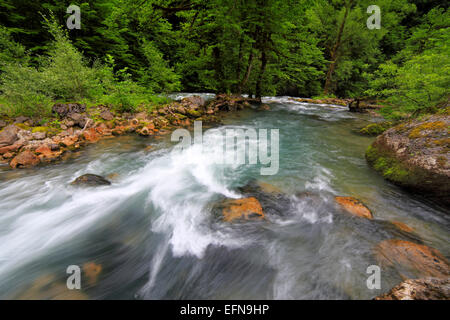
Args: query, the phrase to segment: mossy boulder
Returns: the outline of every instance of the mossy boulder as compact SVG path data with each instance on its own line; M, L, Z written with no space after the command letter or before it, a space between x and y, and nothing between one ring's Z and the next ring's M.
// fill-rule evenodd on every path
M359 133L370 136L377 136L381 134L393 126L392 122L388 122L378 123L372 123L366 126L359 131Z
M422 193L446 205L450 205L450 147L448 139L450 120L449 116L438 116L434 115L420 120L413 120L403 123L388 130L378 137L372 145L366 150L366 158L369 164L385 178L390 181L405 188Z

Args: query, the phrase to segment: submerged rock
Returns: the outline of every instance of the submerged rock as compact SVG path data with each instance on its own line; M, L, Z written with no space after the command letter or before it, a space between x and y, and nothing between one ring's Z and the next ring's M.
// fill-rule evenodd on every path
M386 179L405 188L423 193L444 204L450 205L450 140L449 136L450 116L431 116L425 119L410 121L391 128L378 137L374 143L366 150L366 158L368 163Z
M357 199L353 197L335 197L335 201L345 210L353 215L369 219L373 219L373 216L371 212L362 202Z
M450 300L450 279L426 278L424 279L409 279L399 284L393 288L387 293L376 297L375 300Z
M43 275L34 281L32 285L28 289L14 297L14 299L21 300L88 300L88 296L79 290L68 290L66 283L52 275Z
M391 221L391 222L395 227L404 232L411 233L415 232L413 231L415 230L404 223L397 221Z
M79 177L71 183L72 185L81 186L102 186L111 185L111 182L101 176L92 174L86 174Z
M229 222L236 220L260 220L264 219L264 214L261 205L257 199L253 197L241 199L232 200L228 200L224 201L222 213L224 218L224 221Z
M396 267L396 269L400 269L400 275L408 279L410 276L404 274L405 270L409 274L421 277L429 277L446 278L450 276L450 268L448 263L441 253L437 250L423 245L403 240L394 239L384 240L375 247L375 257L381 267Z
M87 279L89 285L93 286L97 283L98 279L99 276L102 271L102 265L98 264L94 262L89 262L84 264L83 265L83 274Z

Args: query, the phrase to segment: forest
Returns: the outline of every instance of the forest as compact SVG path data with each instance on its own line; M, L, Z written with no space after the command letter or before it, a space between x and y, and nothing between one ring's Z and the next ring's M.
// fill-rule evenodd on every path
M448 2L436 0L376 0L380 9L381 25L379 29L368 29L366 22L372 14L366 10L375 1L357 0L209 0L100 0L79 2L48 0L0 0L0 112L4 115L47 116L54 101L86 101L90 103L102 103L117 111L132 111L139 105L151 106L166 102L164 92L202 92L248 94L258 97L281 95L308 97L375 98L385 106L381 111L385 117L398 119L438 111L436 106L447 97L450 84L450 42ZM67 29L66 22L70 16L66 9L72 4L79 5L81 24L79 29Z

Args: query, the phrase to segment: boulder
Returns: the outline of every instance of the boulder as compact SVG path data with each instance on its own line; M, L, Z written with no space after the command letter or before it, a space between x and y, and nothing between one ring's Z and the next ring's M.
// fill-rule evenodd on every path
M181 100L181 102L182 106L191 108L196 109L204 106L206 102L202 97L198 96L190 96L192 97L187 97Z
M87 279L87 281L90 286L94 286L97 282L99 276L102 271L102 265L98 264L94 262L87 262L89 263L84 263L82 268L83 270L83 274Z
M371 212L362 202L357 199L353 197L335 197L335 201L346 211L353 215L360 217L369 219L373 219L373 216Z
M14 144L3 147L0 147L0 155L3 154L7 153L16 152L22 147L25 145L25 140L19 140L14 143Z
M36 132L32 134L33 139L38 140L44 140L46 137L46 133L44 132Z
M31 119L29 118L24 116L20 116L16 118L14 122L16 124L20 124L25 122Z
M66 117L68 114L73 113L82 113L86 111L86 105L77 103L65 104L57 103L59 104L55 104L52 108L52 112L56 113L57 114L62 118Z
M424 245L419 244L403 240L395 239L381 241L374 249L376 259L380 267L395 267L403 278L417 277L427 277L446 278L450 276L450 268L448 263L441 253L437 250Z
M249 198L240 199L232 200L226 200L223 204L222 214L225 222L231 222L237 220L261 220L265 217L260 203L255 197L251 197Z
M82 135L85 140L89 142L93 143L97 142L100 138L99 134L97 132L94 128L90 128L90 129L85 130Z
M424 194L433 200L440 202L445 205L450 206L450 155L449 151L450 141L449 135L450 127L450 116L442 115L436 115L417 120L412 120L393 127L377 137L375 141L366 151L366 161L386 179L404 188Z
M100 113L100 116L103 120L110 121L114 119L114 115L108 110L104 110L104 111Z
M29 167L34 166L40 163L40 159L32 152L27 150L20 153L11 161L10 166L15 169L15 168L24 167Z
M393 288L387 293L377 297L373 300L450 300L450 279L441 279L428 277L430 278L418 279L409 279L399 284Z
M8 146L14 144L18 139L19 141L18 133L20 129L14 125L10 125L6 127L0 132L0 147Z
M2 120L0 120L0 129L6 126L7 126L7 125L6 121Z
M92 186L90 187L97 186L102 186L111 185L111 182L101 176L92 174L86 174L81 176L76 179L71 183L72 185L81 186Z

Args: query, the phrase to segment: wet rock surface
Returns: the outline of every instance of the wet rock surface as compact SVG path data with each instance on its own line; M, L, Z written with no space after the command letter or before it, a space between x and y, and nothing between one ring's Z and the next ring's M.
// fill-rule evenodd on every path
M232 200L227 200L222 203L223 209L222 208L223 220L226 222L231 222L241 220L260 220L264 219L264 214L261 205L257 199L253 197L249 197L251 198L247 198Z
M450 276L450 267L444 256L437 250L428 246L398 239L391 239L380 242L374 249L375 257L381 268L395 267L403 278L420 277L429 277L446 278Z
M421 120L414 120L400 124L388 130L378 137L372 145L366 150L366 158L369 164L385 178L393 183L414 191L423 193L432 199L448 206L450 205L450 140L449 136L450 116L430 116Z
M373 219L373 215L371 211L360 201L357 199L353 197L335 197L335 201L346 211L351 214L356 216L369 219Z
M86 186L91 187L102 186L106 186L111 185L111 182L101 176L93 174L86 174L79 177L72 182L71 185L78 186Z
M394 287L387 293L376 297L375 300L450 300L450 279L428 278L424 279L410 279L403 282Z

